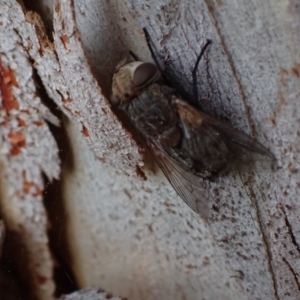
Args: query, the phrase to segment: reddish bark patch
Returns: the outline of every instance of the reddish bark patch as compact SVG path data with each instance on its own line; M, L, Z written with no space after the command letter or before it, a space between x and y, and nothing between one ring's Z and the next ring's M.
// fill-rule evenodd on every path
M21 152L21 148L26 146L25 136L20 132L13 132L11 131L8 135L8 137L12 145L12 149L11 147L10 153L12 156L17 155Z
M8 112L12 110L12 109L16 109L20 108L18 103L15 99L12 92L12 86L16 86L17 88L18 84L16 78L14 74L14 71L8 68L5 68L2 64L1 59L0 62L0 88L2 96L2 105L4 109Z
M28 181L26 176L26 172L23 172L23 181L24 179L23 186L23 193L26 194L30 194L30 193L35 197L40 196L42 195L43 191L36 183ZM34 192L32 194L32 188L34 188Z
M38 41L39 45L39 52L41 56L42 58L43 56L45 51L44 50L43 41L42 34L43 34L38 26L35 26L35 27L37 34Z
M13 132L11 131L8 135L9 138L12 144L18 144L23 143L21 144L25 143L25 139L24 135L20 132Z
M71 102L74 100L70 98L62 98L62 101L65 102Z
M48 279L47 277L41 275L37 277L39 283L42 284L46 283Z
M24 181L23 186L23 190L24 194L31 194L35 197L41 196L43 194L43 190L36 184L33 182L28 181ZM34 192L33 192L31 188L35 189L34 190Z
M287 79L286 78L289 74L287 70L283 69L280 70L281 80Z
M25 194L29 194L30 192L31 186L32 188L32 183L25 181L23 185L23 191Z
M90 137L89 132L87 128L84 124L82 124L82 128L81 132L82 132L84 136L89 137L89 135Z
M63 35L61 36L60 37L60 38L63 44L65 49L68 50L67 44L69 41L69 40L68 36L64 35Z
M15 156L19 154L20 154L21 150L20 147L18 147L14 145L10 150L10 154L11 156Z
M72 110L66 105L64 103L63 107L72 114Z
M36 121L33 123L37 126L42 126L43 124L43 122L41 121Z
M43 194L43 190L37 185L33 183L33 185L34 185L36 189L35 193L33 193L34 198L35 197L44 195Z
M292 69L292 74L298 77L300 77L300 63L296 64Z
M25 127L28 125L26 123L22 118L18 117L17 118L18 122L20 127Z

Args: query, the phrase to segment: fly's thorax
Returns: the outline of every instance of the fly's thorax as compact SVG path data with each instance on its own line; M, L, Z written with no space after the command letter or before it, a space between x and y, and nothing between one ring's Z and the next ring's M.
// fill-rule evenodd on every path
M177 145L180 139L180 134L178 126L178 117L176 112L171 105L172 94L173 90L167 86L155 83L146 87L138 93L138 95L131 100L125 103L121 103L119 106L126 114L133 124L142 134L146 138L155 139L159 139L164 145L173 146Z
M114 74L112 81L112 101L119 104L123 104L131 100L136 97L141 90L158 80L160 78L160 74L156 66L152 63L147 63L139 61L135 61L124 65L118 68Z

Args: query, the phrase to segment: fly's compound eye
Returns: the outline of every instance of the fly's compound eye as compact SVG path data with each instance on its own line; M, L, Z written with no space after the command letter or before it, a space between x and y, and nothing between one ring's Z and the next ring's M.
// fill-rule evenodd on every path
M159 76L159 72L157 68L154 64L150 63L141 63L135 70L133 76L133 82L136 88L140 89L153 82L157 80Z
M113 102L124 103L129 101L137 95L140 90L159 79L160 74L155 64L150 63L146 63L138 61L129 63L123 66L117 70L113 77L112 88L112 94L111 99L118 100Z

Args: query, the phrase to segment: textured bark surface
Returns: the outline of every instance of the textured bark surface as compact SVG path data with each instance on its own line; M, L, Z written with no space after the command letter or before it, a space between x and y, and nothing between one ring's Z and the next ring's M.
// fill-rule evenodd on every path
M62 197L68 216L65 226L72 251L72 268L80 287L96 286L131 299L298 299L300 295L299 261L300 251L299 209L300 115L299 109L300 85L300 13L296 1L212 1L105 1L60 0L56 2L53 12L53 44L48 40L40 18L36 14L28 13L25 20L19 7L6 11L14 24L19 19L17 34L21 46L15 51L29 55L49 95L68 117L62 122L70 148L62 172ZM274 153L278 161L278 169L273 171L258 169L248 174L233 174L210 186L212 197L210 205L214 207L212 218L207 224L185 205L149 158L143 158L139 146L140 136L112 112L109 103L111 78L115 67L130 49L144 60L152 60L141 30L146 25L155 44L158 55L168 75L187 99L192 96L191 73L197 55L207 38L213 42L199 68L200 105L204 111L226 120L237 128L252 135ZM50 178L58 175L45 170L57 170L57 160L52 160L48 169L48 155L52 151L37 148L34 158L43 159L36 174L43 170ZM11 62L5 60L10 49L1 50L2 69L11 75L7 85L14 92L17 88L10 69L16 70ZM7 168L11 155L1 149L10 149L4 137L0 152L8 160L3 162L3 183L16 170ZM43 1L41 12L43 20L51 20L46 9L53 1ZM143 171L146 181L135 175L137 167ZM0 128L9 139L7 123ZM47 112L42 104L38 104L38 111ZM42 140L53 141L45 132ZM28 157L19 160L26 166ZM36 230L46 231L41 224ZM14 1L2 1L6 6ZM1 28L11 28L5 22ZM34 135L38 129L30 126ZM17 186L16 178L10 185ZM19 148L22 141L16 139ZM78 294L74 299L85 297Z
M13 244L8 252L3 253L3 260L10 259L12 254L15 260L14 267L17 267L24 281L31 286L32 297L39 299L52 299L55 287L52 279L53 269L53 263L48 244L47 228L48 224L46 213L42 200L44 186L43 173L51 180L58 177L60 170L57 145L48 127L46 121L59 125L57 118L52 115L47 107L42 103L34 76L34 72L28 49L32 42L32 29L25 21L24 15L18 4L13 1L1 1L0 6L0 92L1 96L0 117L0 133L1 149L0 153L1 177L1 211ZM28 39L24 44L24 37Z
M105 299L114 300L121 300L125 298L114 297L110 294L105 293L107 292L99 291L98 289L94 288L90 288L88 289L84 289L62 297L58 299L61 300L77 300L81 299L96 300L107 300Z

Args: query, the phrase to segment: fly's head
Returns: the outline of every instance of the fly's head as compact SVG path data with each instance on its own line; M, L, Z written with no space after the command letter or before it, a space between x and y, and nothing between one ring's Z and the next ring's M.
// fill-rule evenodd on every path
M153 63L149 63L138 61L134 61L117 68L113 76L112 83L112 95L111 99L113 103L120 104L124 104L129 101L136 97L141 90L153 83L157 81L160 77L160 73L157 67Z

